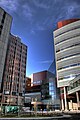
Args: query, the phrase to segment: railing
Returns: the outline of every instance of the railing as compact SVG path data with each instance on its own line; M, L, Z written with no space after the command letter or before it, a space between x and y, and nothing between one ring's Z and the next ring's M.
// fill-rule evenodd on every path
M80 90L80 75L78 75L78 76L69 82L69 85L67 89L69 95L70 94Z

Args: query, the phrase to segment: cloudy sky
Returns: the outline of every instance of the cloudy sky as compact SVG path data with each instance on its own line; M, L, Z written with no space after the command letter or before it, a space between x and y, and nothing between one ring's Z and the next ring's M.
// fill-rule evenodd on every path
M13 21L11 31L14 34L19 36L22 40L22 42L28 46L27 70L26 72L27 76L31 74L32 73L44 70L48 70L50 65L51 65L54 60L54 56L53 37L53 32L56 28L57 26L57 22L62 20L74 18L80 18L80 0L0 0L0 6L4 8L13 18ZM55 68L54 71L52 72L55 72Z

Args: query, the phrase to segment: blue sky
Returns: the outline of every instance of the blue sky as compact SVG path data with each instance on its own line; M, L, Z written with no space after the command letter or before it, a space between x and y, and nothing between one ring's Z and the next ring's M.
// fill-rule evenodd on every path
M80 0L0 0L0 6L4 8L13 18L12 26L11 31L14 34L19 36L22 40L22 42L28 46L27 63L27 68L26 75L28 76L32 73L44 70L48 70L49 66L51 65L54 60L54 56L53 39L53 32L56 28L57 26L57 22L65 19L78 18L80 18ZM54 71L53 71L55 74L55 64L54 67Z

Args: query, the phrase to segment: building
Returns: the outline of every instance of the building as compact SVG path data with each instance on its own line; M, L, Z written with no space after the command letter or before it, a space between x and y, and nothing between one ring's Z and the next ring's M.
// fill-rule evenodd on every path
M37 92L35 91L40 92L40 88L41 90L40 85L35 85L37 84L32 85L31 78L27 77L26 78L25 84L26 82L25 87L25 94L27 92L28 93Z
M27 77L26 76L25 85L25 93L29 91L28 90L32 89L31 88L31 78Z
M12 17L7 13L6 12L6 11L1 8L0 9L0 102L1 106L6 106L6 107L2 107L3 109L7 107L8 106L20 106L24 104L24 100L25 86L26 71L26 67L27 51L27 46L22 43L20 38L17 36L12 35L10 32L11 25L12 21Z
M60 89L61 93L61 102L62 106L61 108L62 110L71 109L70 107L73 102L76 106L78 103L78 107L79 107L80 90L80 81L79 83L80 79L80 19L69 19L71 20L66 20L58 22L57 30L54 31L54 38L55 52L56 64L57 80L57 85ZM74 88L71 93L70 91L71 89L70 85L74 83L73 82L77 81L78 86L77 87L76 85L76 91ZM71 103L71 104L68 103L72 102ZM77 109L78 109L78 108L74 108ZM78 87L78 89L77 88Z
M41 101L41 85L33 85L31 81L32 77L30 78L31 77L26 77L26 81L25 84L26 82L25 87L25 106L28 107L30 108L28 109L34 109L34 106L36 98L37 98L37 102L38 104L42 104ZM34 74L30 75L33 76L33 75Z
M0 93L2 93L2 86L1 88L3 81L3 74L5 63L7 49L8 43L8 39L10 31L11 26L12 18L7 12L6 14L6 10L5 12L0 6ZM0 97L1 99L1 95Z
M11 34L10 33L9 38L8 47L7 52L5 66L3 77L3 87L2 102L5 105L15 105L20 104L18 105L23 105L24 99L25 85L26 71L26 67L27 51L27 46L22 43L20 38Z
M59 109L60 107L59 95L58 90L56 86L56 80L55 75L50 72L45 70L46 71L36 72L38 73L33 73L31 76L31 82L29 81L30 79L27 79L28 83L32 83L31 84L31 85L29 84L29 87L26 88L28 88L26 92L26 97L31 97L32 101L31 99L31 104L35 105L35 102L37 102L38 107L39 111L41 109L47 109L48 106L48 109L54 110L55 109Z
M69 98L70 96L68 108L69 109L73 110L71 109L76 110L74 109L80 110L80 75L78 75L78 76L74 78L74 79L69 82L69 86L67 88L67 92ZM75 98L76 98L76 99L75 100Z

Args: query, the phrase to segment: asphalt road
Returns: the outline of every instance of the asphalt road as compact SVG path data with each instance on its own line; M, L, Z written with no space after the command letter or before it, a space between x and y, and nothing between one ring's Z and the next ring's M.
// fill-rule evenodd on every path
M73 116L66 116L68 115L61 117L46 117L42 118L44 117L38 118L0 118L0 120L80 120L80 115L76 116L77 115Z
M48 117L38 117L34 118L36 117L28 118L30 117L24 118L0 118L0 120L80 120L80 114L63 114L62 116Z

